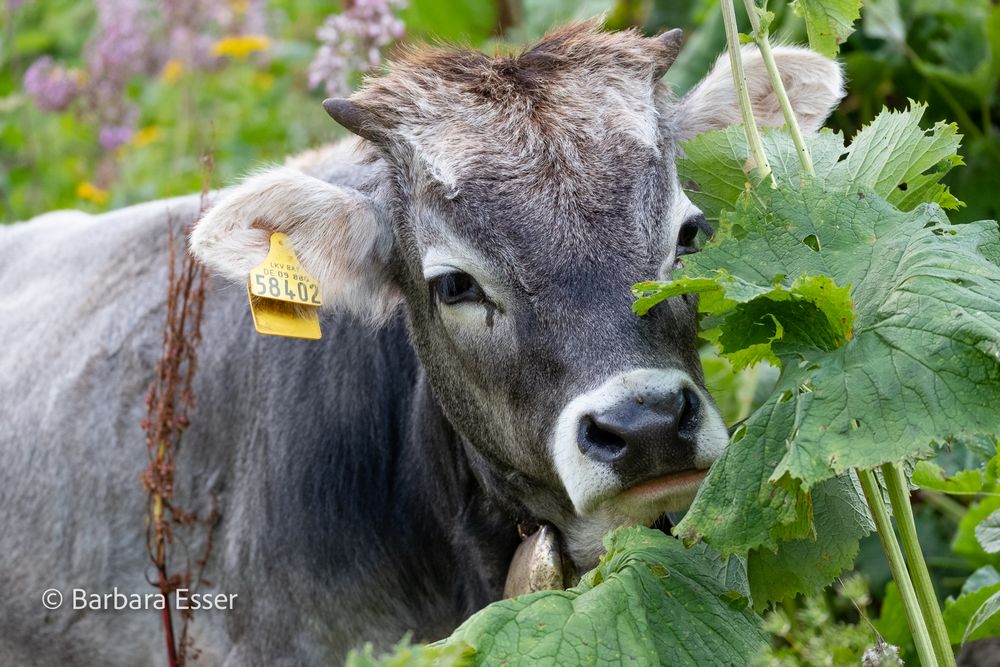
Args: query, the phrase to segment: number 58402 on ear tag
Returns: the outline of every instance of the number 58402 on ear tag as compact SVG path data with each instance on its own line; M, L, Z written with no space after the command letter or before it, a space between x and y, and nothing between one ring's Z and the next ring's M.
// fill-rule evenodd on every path
M273 233L270 238L270 247L267 257L250 272L247 287L251 310L256 330L261 334L312 339L319 339L321 335L317 310L322 304L317 283L301 266L285 234Z

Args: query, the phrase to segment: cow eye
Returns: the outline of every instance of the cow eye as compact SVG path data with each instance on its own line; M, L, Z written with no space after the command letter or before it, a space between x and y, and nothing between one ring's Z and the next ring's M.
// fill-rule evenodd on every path
M481 303L487 300L484 292L476 280L467 273L456 271L435 277L430 282L430 289L433 296L441 303L447 305L452 305L460 303Z
M704 233L706 237L711 237L713 233L712 227L708 224L703 214L699 213L689 218L682 223L678 236L675 257L696 253L700 248L698 237L699 230Z

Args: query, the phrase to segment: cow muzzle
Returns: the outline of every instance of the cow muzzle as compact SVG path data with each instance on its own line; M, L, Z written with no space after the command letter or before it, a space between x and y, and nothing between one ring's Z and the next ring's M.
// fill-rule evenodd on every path
M651 522L664 512L681 510L689 505L708 468L721 454L728 442L728 434L720 416L708 396L687 373L674 369L639 369L616 375L597 388L573 399L563 410L558 420L553 446L553 453L557 471L578 514L586 515L602 507L644 523Z

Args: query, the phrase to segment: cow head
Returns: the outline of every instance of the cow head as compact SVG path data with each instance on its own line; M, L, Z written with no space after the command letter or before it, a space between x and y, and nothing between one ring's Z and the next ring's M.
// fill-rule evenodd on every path
M678 140L740 121L728 61L722 60L684 99L674 100L659 81L679 49L679 31L647 39L634 32L604 33L588 22L560 29L520 55L489 57L472 51L436 49L410 51L348 100L328 100L324 106L337 121L364 139L368 175L353 187L333 184L287 167L256 175L223 196L198 224L191 238L192 249L208 266L239 281L267 254L269 231L285 231L304 266L322 283L325 303L378 322L405 308L414 343L438 402L465 443L479 479L490 491L528 514L560 528L577 563L590 562L600 550L600 534L617 524L647 523L690 502L705 471L728 444L727 430L704 387L696 346L696 305L693 297L675 297L640 319L630 311L632 283L670 274L706 222L680 189L674 166ZM841 72L835 63L805 49L779 48L774 52L802 127L815 131L841 96ZM758 122L771 126L783 122L758 52L744 52L747 79Z

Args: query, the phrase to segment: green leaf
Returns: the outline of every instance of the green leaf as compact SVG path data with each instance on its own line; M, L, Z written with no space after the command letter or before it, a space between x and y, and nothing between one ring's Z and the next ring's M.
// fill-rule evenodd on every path
M979 523L974 530L977 540L986 553L993 554L1000 552L1000 510L993 512Z
M833 169L832 176L842 182L858 186L867 186L902 210L910 210L920 203L935 202L945 208L956 208L961 205L939 180L954 166L963 164L962 158L957 154L961 139L955 124L939 122L930 129L923 130L919 124L928 106L911 101L909 109L900 111L883 110L872 122L858 133L847 150L844 159Z
M755 414L761 418L749 421L734 433L732 441L720 459L712 466L694 502L674 532L687 541L706 540L725 556L736 553L743 554L758 548L776 550L780 541L811 536L811 499L795 480L784 478L774 483L769 478L785 453L784 442L764 438L768 422L790 423L794 416L794 405L788 400L782 400L784 394L779 385L768 401Z
M724 295L730 300L729 284L736 284L742 294L768 289L788 275L827 275L835 284L849 286L854 315L852 336L833 336L813 319L794 336L789 335L790 320L777 303L768 311L758 308L754 313L760 323L768 312L784 325L784 337L772 345L784 368L780 388L795 405L781 421L758 411L746 425L764 422L762 438L788 451L770 477L777 481L787 474L809 486L853 467L870 467L928 453L932 442L954 435L1000 432L1000 315L1000 269L978 253L978 247L997 232L991 224L948 225L939 209L923 206L909 213L900 212L864 188L845 197L839 189L807 182L800 186L760 187L741 201L731 220L746 236L712 245L688 259L681 277L687 280L725 276ZM720 340L748 343L763 341L748 334L748 317L735 317L722 323ZM843 313L843 301L828 298L825 313ZM803 239L816 236L822 250L816 252Z
M1000 620L997 615L1000 610L1000 589L983 602L970 619L962 638L962 644L979 635L982 637L995 637L1000 631L1000 623L992 623L995 619ZM979 631L988 623L991 623L996 629L984 632Z
M960 471L954 475L950 476L939 466L929 461L920 461L915 465L911 481L922 488L955 495L974 495L983 491L986 480L984 472L977 469Z
M678 176L690 199L709 220L718 220L722 210L731 209L744 190L752 185L747 174L750 151L742 127L732 127L725 130L705 133L684 142L681 147L686 156L677 163ZM767 137L773 133L765 132L762 137ZM769 157L771 153L765 150Z
M722 352L738 370L763 360L780 363L770 348L781 340L786 346L807 341L812 345L822 345L834 350L849 339L854 319L848 289L838 287L826 276L802 276L793 281L781 280L766 286L755 285L721 270L711 277L683 278L667 283L657 282L640 283L632 289L638 298L633 307L637 314L644 315L651 307L672 296L685 293L700 293L700 310L717 315L730 313L730 320L719 341Z
M853 474L846 474L817 485L812 493L813 521L815 528L815 537L798 539L780 543L776 552L759 549L750 552L747 559L747 572L753 599L757 601L758 608L763 608L767 600L787 600L800 593L809 594L824 589L844 571L852 567L859 550L860 539L874 530L874 525L859 485Z
M618 529L604 539L608 551L595 570L584 575L579 586L563 591L546 591L493 603L467 620L442 645L461 642L474 648L473 665L574 665L597 664L673 665L742 664L765 648L765 639L759 627L760 619L749 609L742 575L732 570L732 562L709 556L703 548L687 550L679 541L647 528Z
M979 249L989 260L995 264L1000 265L1000 234L998 237L987 241L980 245ZM994 221L982 221L984 225L991 223L995 226L998 224Z
M796 13L805 19L810 46L815 50L830 57L836 56L840 46L854 30L853 24L860 16L862 0L796 0L791 4Z
M1000 315L1000 268L987 253L1000 243L995 222L953 226L930 200L949 205L945 190L932 187L957 159L958 136L952 126L919 127L924 107L916 104L909 112L884 113L844 147L841 137L827 131L809 139L817 177L803 175L791 142L781 130L763 134L778 187L743 171L749 153L740 127L702 135L687 143L679 169L694 201L720 220L719 232L701 253L687 257L674 282L637 285L640 312L663 298L696 291L723 353L737 366L765 358L783 369L771 397L748 418L708 477L676 533L688 541L704 539L725 554L750 554L748 565L758 604L769 596L787 596L791 590L818 587L814 560L787 558L786 582L761 579L763 553L776 554L786 540L820 540L810 488L852 468L929 455L935 443L1000 432ZM952 483L974 485L971 474ZM996 478L983 469L984 485ZM850 524L832 527L849 535Z
M713 277L687 279L683 278L667 283L651 281L637 284L632 289L634 295L638 297L633 306L633 311L639 315L644 315L655 305L670 297L682 294L696 293L703 294L700 304L703 311L708 311L728 309L729 304L735 305L735 302L725 300L725 292L724 285L728 277L721 273ZM756 290L751 284L746 286L759 294L762 290Z
M848 288L838 286L826 276L819 275L813 276L803 275L787 286L781 283L772 284L772 289L735 307L728 317L719 339L722 352L732 360L736 368L741 368L759 359L766 359L776 365L781 363L773 351L777 344L779 350L786 352L796 346L815 347L831 351L837 349L851 338L854 319ZM749 351L749 359L739 353Z
M965 590L956 598L949 597L945 602L943 615L950 642L954 644L962 644L967 641L1000 635L1000 615L996 614L998 602L995 598L1000 595L1000 582L995 580L996 571L991 568L992 572L982 573L988 568L982 568L971 575L970 580L974 578L984 584L970 590ZM992 580L995 583L984 583Z
M685 157L678 162L678 175L689 197L710 221L720 220L722 210L731 210L740 196L762 183L758 175L748 173L750 151L742 126L736 126L699 135L682 144ZM792 140L786 131L765 128L762 133L762 141L775 178L780 182L798 181L801 176L801 164ZM846 151L842 134L825 129L805 138L818 175L823 176L831 170Z
M962 594L974 592L982 588L1000 583L1000 573L991 564L980 568L973 572L964 583L961 590Z
M758 16L759 33L755 33L756 38L767 35L775 18L774 12L769 11L764 8L755 6L752 11Z
M850 146L845 147L842 135L825 130L806 138L817 176L830 188L841 188L844 192L864 185L902 210L911 210L923 203L936 203L951 210L962 205L940 181L955 166L964 164L957 152L961 138L954 124L938 123L929 129L922 129L920 123L926 110L926 105L911 102L910 109L902 111L885 111L855 136ZM689 197L702 211L708 220L719 220L723 210L732 210L737 201L750 195L761 184L757 176L746 173L750 152L742 127L738 126L697 136L683 144L684 158L678 164L678 173ZM800 163L794 146L786 130L772 129L763 131L762 139L775 179L781 184L797 184L802 176Z
M976 527L990 515L1000 509L1000 497L992 496L972 504L960 522L952 544L952 549L956 554L965 558L975 566L994 564L1000 564L1000 558L987 553L979 542L975 533Z

